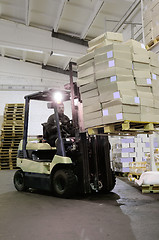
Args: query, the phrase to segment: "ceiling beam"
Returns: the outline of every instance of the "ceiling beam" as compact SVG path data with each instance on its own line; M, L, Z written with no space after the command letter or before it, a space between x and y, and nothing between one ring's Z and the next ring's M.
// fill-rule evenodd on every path
M123 23L124 25L126 21L136 9L139 5L141 2L141 0L135 0L133 3L124 15L120 20L113 30L111 31L116 32L122 27Z
M42 69L48 70L51 71L62 74L70 75L70 74L69 70L64 70L61 68L56 67L54 66L46 65L42 64ZM77 72L73 71L73 76L76 77L77 77Z
M66 60L63 66L63 69L66 70L68 68L69 64L70 61L71 63L72 58L70 58Z
M54 25L54 31L57 32L58 30L61 17L64 10L64 8L67 2L67 0L61 0L61 1L57 14L56 19Z
M1 54L3 58L5 55L5 48L1 47Z
M88 22L86 23L84 28L81 34L80 38L83 39L85 38L90 28L98 14L104 3L104 0L98 0L94 8L92 13L89 18Z
M57 38L62 40L67 41L71 43L73 43L81 45L88 46L88 42L82 39L75 37L62 33L58 33L54 32L54 29L52 32L52 37Z
M44 57L43 64L46 65L49 59L50 55L51 54L46 54L45 52Z
M27 51L23 51L22 56L23 61L25 62L27 57Z

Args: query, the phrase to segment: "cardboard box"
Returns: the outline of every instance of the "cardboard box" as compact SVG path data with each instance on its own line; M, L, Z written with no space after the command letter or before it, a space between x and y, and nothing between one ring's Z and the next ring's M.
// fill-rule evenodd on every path
M126 120L135 121L140 121L140 114L136 114L124 113L117 113L113 115L103 116L102 118L103 120L103 124L108 124L117 122L121 122Z
M151 93L139 91L137 91L138 96L141 98L145 98L153 100L153 94Z
M94 52L90 53L88 53L80 58L78 59L77 60L77 65L80 65L84 63L93 59L94 59Z
M102 111L100 110L98 111L97 111L86 114L83 115L84 122L87 121L98 118L101 118L102 116Z
M148 52L145 52L145 54L135 54L137 53L134 54L133 52L132 57L132 61L144 63L149 63L150 62Z
M130 113L139 114L140 112L140 106L136 106L123 104L118 105L109 107L109 104L102 104L103 108L102 112L103 116L105 116L114 115L114 114L122 112L123 113Z
M133 70L133 74L135 78L151 78L150 71L148 70L141 71L139 70Z
M136 86L137 91L138 93L138 91L147 93L145 92L149 93L152 93L152 87L144 86L137 86L139 85Z
M143 18L144 27L146 27L152 20L152 13L151 9L147 9L147 11L145 11Z
M136 90L135 82L133 81L122 82L122 81L117 82L113 82L111 83L104 79L100 79L102 80L98 80L97 83L98 89L100 94L101 93L105 92L106 93L110 91L111 92L115 92L121 90L127 89L130 90L130 89L133 90L133 89Z
M145 44L147 44L152 40L154 39L153 32L152 30L149 34L145 35Z
M152 82L151 78L135 78L135 81L138 86L148 86L152 87Z
M95 55L97 55L109 52L111 51L115 52L118 51L116 52L126 53L124 52L130 53L130 47L128 46L122 45L124 44L119 44L113 43L113 44L99 48L95 50Z
M89 121L84 121L84 126L86 129L89 128L96 126L98 126L102 125L102 118L95 118L97 119L87 120Z
M100 101L101 103L106 102L108 101L123 98L121 99L122 103L127 104L134 105L138 105L140 104L140 100L139 97L136 97L125 95L122 94L122 91L110 92L110 91L106 93L101 93L100 96Z
M96 79L98 79L114 76L121 75L125 76L130 75L128 76L132 75L132 70L123 68L115 67L110 67L112 68L107 68L103 69L100 71L95 73L96 77Z
M144 34L147 35L152 31L153 27L152 18L150 22L148 22L148 23L144 28Z
M98 93L98 89L94 89L83 93L82 94L81 96L82 100L93 97L100 95Z
M153 31L153 35L155 39L159 34L159 20L158 23L157 21L155 26L154 24Z
M152 80L152 92L154 96L159 96L159 81L157 80Z
M159 100L158 100L154 98L153 101L154 99L154 103L153 107L159 109Z
M151 51L148 52L149 56L150 65L152 66L159 67L159 59L158 55Z
M99 96L92 96L94 97L87 98L82 100L83 106L83 107L90 106L91 106L95 103L101 102L100 101Z
M131 39L123 43L123 45L128 45L129 46L132 53L143 54L145 54L147 51L145 48L144 44L141 43L137 41Z
M159 75L159 68L158 67L150 66L150 71L154 74Z
M78 72L81 72L82 70L86 70L91 67L93 66L94 68L94 59L92 59L80 65L78 65Z
M148 63L147 63L133 62L132 66L133 70L137 70L142 71L149 70L150 72L150 68Z
M100 103L99 102L95 102L94 104L88 106L84 106L83 109L83 113L86 114L97 111L101 110L102 107Z
M109 60L115 58L120 59L124 59L124 60L126 59L130 61L131 61L131 53L129 52L124 52L113 50L106 52L102 54L95 55L95 63L97 63Z
M77 83L78 87L85 85L90 83L95 82L95 74L91 74L91 75L81 78L79 78L77 79Z
M93 83L89 83L85 85L80 87L80 92L83 93L97 88L97 83L95 82L91 82Z
M78 78L83 78L94 74L95 72L95 70L93 65L89 66L91 67L85 68L82 70L78 71Z
M97 63L96 61L95 65L95 69L96 73L101 71L106 68L110 68L115 67L127 69L132 69L132 62L128 60L118 59L115 59L107 61Z
M114 41L112 40L108 40L106 39L100 43L88 48L87 51L87 53L91 53L95 52L96 49L104 47L108 45L110 45L114 43ZM116 44L119 44L119 42L116 42Z
M92 46L102 43L106 38L106 40L110 40L122 42L123 40L123 35L121 33L107 32L95 38L88 42L88 46L90 47L94 47Z
M149 97L145 98L140 97L140 101L141 107L144 106L153 107L154 103L153 99L149 98L151 99L147 98Z

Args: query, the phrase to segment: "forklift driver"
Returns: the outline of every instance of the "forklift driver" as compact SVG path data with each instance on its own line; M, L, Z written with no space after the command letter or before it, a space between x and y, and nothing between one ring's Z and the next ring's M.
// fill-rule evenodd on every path
M47 123L43 123L43 136L46 141L47 142L53 147L55 146L55 142L57 138L57 130L55 118L55 114L51 114L53 115L50 115L47 121ZM57 105L57 109L59 117L59 121L61 130L62 137L65 137L74 136L74 129L72 124L71 123L69 118L64 113L64 105L65 104L61 103Z

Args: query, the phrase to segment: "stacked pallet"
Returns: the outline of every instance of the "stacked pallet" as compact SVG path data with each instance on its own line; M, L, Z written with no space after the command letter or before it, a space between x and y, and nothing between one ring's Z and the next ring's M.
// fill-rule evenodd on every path
M0 144L0 168L1 170L6 169L12 169L16 168L16 159L18 147L19 143L23 136L24 115L24 104L6 104L4 112L4 120L2 126Z
M159 41L158 37L159 33L159 18L158 14L159 10L159 0L144 0L143 3L143 23L144 27L145 43L146 44L148 48L154 45L156 39L157 43Z
M122 43L119 33L112 33L115 39L114 43L99 48L99 39L103 40L105 45L104 37L102 35L96 39L92 40L95 47L92 52L90 52L77 61L78 67L78 81L77 81L81 94L83 104L84 120L84 124L85 128L90 128L107 124L121 123L125 121L129 121L137 123L145 130L154 131L154 124L159 123L159 94L158 90L159 84L159 62L156 54L149 52L145 49L144 45L134 40L130 40L126 42ZM118 34L119 34L119 40L118 44L116 43ZM105 38L107 38L107 34L104 34Z

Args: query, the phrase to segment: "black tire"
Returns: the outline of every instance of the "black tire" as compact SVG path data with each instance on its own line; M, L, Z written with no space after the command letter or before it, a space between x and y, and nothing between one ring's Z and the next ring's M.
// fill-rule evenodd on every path
M101 190L102 193L108 193L113 190L116 184L116 179L114 171L111 170L111 174L109 175L111 175L111 179L110 179L109 183L104 183L103 181L103 188Z
M24 174L22 170L17 170L14 175L14 180L13 178L15 189L16 187L17 191L26 191L26 189L27 189L25 185Z
M77 178L73 172L72 170L68 169L60 169L62 170L57 170L54 174L52 179L52 183L53 191L55 196L63 198L67 198L71 197L75 194L76 190L77 182Z

